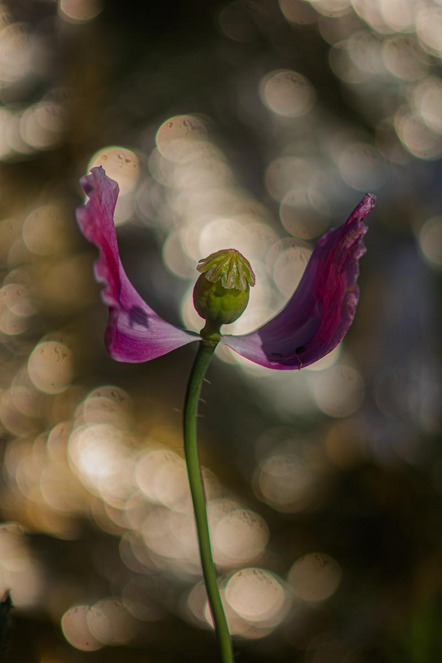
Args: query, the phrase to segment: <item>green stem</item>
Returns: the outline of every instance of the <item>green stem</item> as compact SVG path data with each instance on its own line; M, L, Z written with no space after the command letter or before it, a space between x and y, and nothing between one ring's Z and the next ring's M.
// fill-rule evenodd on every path
M199 460L197 441L197 424L196 419L199 399L203 379L218 341L214 340L204 339L200 343L197 355L190 375L185 399L183 424L184 444L188 475L194 510L202 569L211 612L221 657L222 663L233 663L233 654L231 638L220 595L212 554L208 524L205 493Z

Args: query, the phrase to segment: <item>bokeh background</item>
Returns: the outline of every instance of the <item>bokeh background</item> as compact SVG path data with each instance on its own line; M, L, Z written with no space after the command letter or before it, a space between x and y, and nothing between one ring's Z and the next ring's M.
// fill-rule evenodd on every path
M91 270L97 253L79 234L73 211L83 200L78 180L93 165L101 164L122 188L116 218L123 262L138 291L168 320L197 330L202 326L190 303L197 259L231 245L247 255L258 276L249 307L232 331L247 332L278 311L295 288L318 235L343 222L367 190L378 195L378 205L369 217L368 252L361 262L361 298L355 322L342 346L309 370L282 372L261 369L223 349L213 363L201 402L200 439L215 552L238 659L243 663L435 663L442 648L442 459L439 434L438 293L441 265L442 84L438 69L442 48L442 4L440 0L253 0L217 3L200 0L153 2L110 0L4 0L0 1L0 456L0 597L10 590L14 606L0 657L9 663L204 662L217 660L202 584L183 458L180 415L185 385L196 347L189 346L145 365L117 364L106 355L102 341L107 315Z

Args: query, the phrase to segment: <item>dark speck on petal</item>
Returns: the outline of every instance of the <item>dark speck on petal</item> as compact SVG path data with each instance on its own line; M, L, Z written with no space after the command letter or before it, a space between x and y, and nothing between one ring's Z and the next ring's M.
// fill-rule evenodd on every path
M135 323L148 329L148 316L146 312L139 306L132 306L129 312L129 321L131 328Z

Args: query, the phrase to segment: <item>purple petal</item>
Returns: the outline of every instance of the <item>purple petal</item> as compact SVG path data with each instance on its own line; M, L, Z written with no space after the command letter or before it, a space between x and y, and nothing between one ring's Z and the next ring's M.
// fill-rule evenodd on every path
M268 322L251 333L240 336L223 336L222 341L238 353L256 363L274 369L298 369L313 363L332 351L340 342L352 324L360 292L356 284L359 272L358 260L365 252L363 237L369 228L362 222L375 205L376 197L371 194L366 194L344 225L336 229L332 229L319 240L311 256L298 288L283 310Z
M85 237L99 249L100 255L94 266L96 279L105 284L102 293L103 301L109 306L109 319L105 334L106 347L112 358L121 361L138 363L156 358L190 342L198 340L199 336L176 327L164 320L147 305L131 284L120 261L116 234L113 217L119 191L118 184L106 175L102 166L91 169L91 173L80 180L83 190L89 198L88 202L77 209L76 215L79 226Z

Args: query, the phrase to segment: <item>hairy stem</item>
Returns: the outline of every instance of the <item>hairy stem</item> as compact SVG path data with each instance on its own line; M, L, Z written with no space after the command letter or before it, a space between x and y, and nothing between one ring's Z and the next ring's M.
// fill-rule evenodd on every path
M233 654L231 638L221 599L212 555L207 515L206 501L197 445L197 425L196 418L202 382L217 344L216 340L203 339L200 343L197 355L190 375L185 399L183 425L184 444L187 468L196 524L200 555L204 579L222 663L233 663Z

